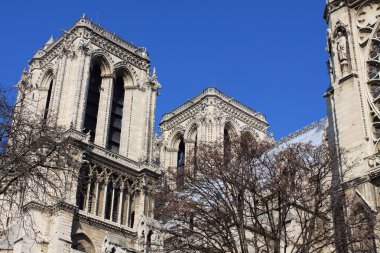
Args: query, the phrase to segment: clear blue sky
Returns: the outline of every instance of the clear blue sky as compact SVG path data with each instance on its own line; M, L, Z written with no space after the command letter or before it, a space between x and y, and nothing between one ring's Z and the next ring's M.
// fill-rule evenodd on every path
M56 37L61 35L63 29L67 29L84 13L102 26L114 32L125 39L147 48L152 62L152 66L156 66L159 79L162 84L161 95L158 100L156 123L161 119L162 114L180 105L209 86L214 86L252 108L265 114L276 140L326 115L326 107L323 95L329 84L326 64L327 56L325 52L326 24L322 17L325 0L275 0L269 1L247 0L133 0L103 0L63 0L59 1L23 0L1 1L0 16L0 25L1 29L0 52L2 59L0 67L0 83L4 85L13 85L18 81L22 71L36 50L42 47L52 33Z

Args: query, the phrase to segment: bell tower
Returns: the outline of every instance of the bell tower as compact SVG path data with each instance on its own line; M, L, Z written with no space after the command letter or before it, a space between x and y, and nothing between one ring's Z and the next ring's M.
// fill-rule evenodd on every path
M41 208L35 208L36 223L44 241L33 242L21 233L12 244L13 252L57 252L146 252L151 245L159 245L160 236L152 230L156 223L153 217L153 189L158 176L159 168L152 160L153 139L156 99L160 85L154 71L150 73L150 61L147 51L130 43L83 17L55 41L52 37L44 46L35 53L29 64L29 69L25 70L18 85L24 86L33 104L29 105L36 116L52 119L54 123L65 129L83 148L85 162L78 171L75 185L65 192L65 196L59 209L46 214Z
M342 163L337 170L339 176L339 182L356 200L351 203L350 209L353 214L357 204L364 206L370 215L377 216L377 211L380 207L379 189L380 183L380 86L380 2L376 0L328 0L326 6L324 17L328 24L327 35L327 49L329 56L328 66L331 82L325 96L327 103L328 125L327 137L330 144L344 149L342 155L347 163ZM360 250L370 250L366 248Z
M328 24L327 37L327 49L330 56L328 63L331 82L330 86L325 94L328 106L328 134L329 142L336 144L345 150L349 163L353 164L353 170L349 172L349 180L363 178L374 173L380 164L377 157L380 147L380 60L380 5L379 1L349 0L331 0L326 4L325 17ZM365 189L361 189L364 195L374 204L375 199Z

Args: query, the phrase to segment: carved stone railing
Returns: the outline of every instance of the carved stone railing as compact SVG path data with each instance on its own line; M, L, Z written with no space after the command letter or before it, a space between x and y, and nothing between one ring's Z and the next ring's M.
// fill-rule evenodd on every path
M380 167L380 153L376 153L376 154L366 157L365 159L368 163L369 167L373 169Z
M111 221L87 212L85 211L79 210L79 215L78 219L81 221L86 221L90 223L94 226L96 226L100 228L110 230L112 231L130 235L132 236L136 236L137 234L136 230L127 226Z
M68 137L75 139L83 144L87 146L87 151L100 156L108 159L118 164L125 166L138 172L144 170L142 169L147 169L152 171L156 173L160 173L160 167L154 163L150 163L147 161L135 161L119 154L113 152L107 149L90 142L89 141L88 135L84 133L71 128L71 129L67 130L65 134Z
M141 48L130 43L122 39L118 36L95 24L89 20L85 18L80 18L76 24L78 26L83 26L89 28L99 34L113 42L128 49L133 52L140 50L141 50ZM139 54L140 57L147 59L149 57L142 55L144 54Z

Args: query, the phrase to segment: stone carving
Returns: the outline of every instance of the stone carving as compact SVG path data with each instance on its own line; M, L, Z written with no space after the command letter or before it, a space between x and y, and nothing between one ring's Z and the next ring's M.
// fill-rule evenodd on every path
M91 44L91 39L87 39L81 38L79 41L79 45L78 47L79 51L86 55L90 55L91 53L91 49L90 42Z
M19 89L26 89L31 88L32 84L31 83L32 78L32 74L25 69L24 69L22 73L21 79L20 80L17 84L17 87L19 87Z
M358 28L359 32L359 43L362 47L366 46L370 36L374 28L374 25L379 21L380 9L380 3L377 2L379 1L369 1L366 3L358 10L356 20L356 24Z
M380 150L380 121L379 123L380 115L380 68L379 64L380 56L380 27L378 26L374 34L373 32L373 37L369 39L367 62L367 92L368 102L370 106L371 110L372 124L372 138L377 150Z
M122 61L117 63L114 65L114 72L118 70L120 68L122 68L126 69L131 76L133 81L133 83L136 87L140 87L141 85L140 79L139 79L138 75L133 66L126 61Z
M343 32L338 32L337 48L339 60L341 62L346 61L348 59L347 55L347 40L346 36L341 33Z
M338 32L337 46L337 51L339 62L341 66L341 69L343 74L347 74L349 65L348 62L349 62L348 49L348 45L347 38L346 34L343 34L343 32Z

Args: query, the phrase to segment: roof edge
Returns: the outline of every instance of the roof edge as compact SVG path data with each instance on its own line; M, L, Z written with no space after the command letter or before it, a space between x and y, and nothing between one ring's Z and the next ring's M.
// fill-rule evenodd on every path
M268 124L266 120L266 116L261 113L256 111L222 92L218 89L214 87L209 87L205 89L200 93L183 104L163 115L161 121L160 120L160 125L168 121L174 116L179 114L183 111L189 108L200 101L202 99L207 96L216 96L230 103L237 108L255 117L259 120L266 124Z
M327 120L327 117L323 117L323 118L308 125L298 130L297 130L282 138L277 142L276 141L276 146L278 146L291 140L309 131L322 125L322 124L326 124Z

